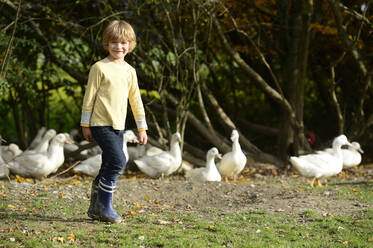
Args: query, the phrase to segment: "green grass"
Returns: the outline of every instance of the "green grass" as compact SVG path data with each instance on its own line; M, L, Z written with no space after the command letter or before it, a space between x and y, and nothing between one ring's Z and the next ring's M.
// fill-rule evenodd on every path
M7 219L8 225L1 224L0 247L14 247L18 245L25 247L107 247L111 246L117 247L232 247L368 247L373 245L369 240L373 237L372 223L373 219L373 208L359 212L355 217L345 216L319 217L311 210L305 211L301 216L292 216L284 214L269 214L265 211L245 212L236 215L212 216L207 220L198 217L196 213L179 213L164 211L157 214L145 212L126 219L122 224L109 224L69 218L52 220L44 219L30 214L22 216L15 213L3 214L2 219ZM65 206L62 212L72 212L75 206Z
M287 214L283 212L272 212L265 209L258 209L254 211L240 211L236 214L230 213L222 213L215 209L202 212L178 209L159 209L145 208L144 212L138 213L135 206L129 205L117 207L125 218L124 222L120 224L110 224L89 220L85 213L88 207L88 200L81 197L65 197L54 192L57 188L51 188L47 191L23 196L16 200L9 191L0 196L0 247L176 247L350 247L373 247L373 208L366 207L349 215L338 215L336 210L333 215L324 216L311 209L306 210L299 214ZM329 189L334 199L347 199L364 203L373 201L371 185L329 185L322 189L312 189L295 184L293 190L303 190L307 193L325 194Z

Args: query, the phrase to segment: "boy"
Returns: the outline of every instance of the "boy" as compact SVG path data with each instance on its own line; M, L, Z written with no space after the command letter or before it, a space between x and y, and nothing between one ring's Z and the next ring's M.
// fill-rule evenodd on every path
M125 127L128 100L129 100L139 133L139 143L144 146L147 142L147 136L146 132L147 128L144 109L138 85L136 72L134 68L125 62L124 58L128 53L132 52L136 45L136 36L133 29L130 24L122 20L114 20L105 29L103 35L103 43L104 47L109 53L107 57L95 63L90 69L87 86L83 102L81 120L82 131L86 140L91 141L95 140L102 150L102 164L98 175L94 180L92 184L90 205L88 211L88 216L94 219L106 221L114 223L119 223L122 219L113 208L112 203L113 194L115 191L117 179L124 170L126 165L126 158L123 151L123 131Z

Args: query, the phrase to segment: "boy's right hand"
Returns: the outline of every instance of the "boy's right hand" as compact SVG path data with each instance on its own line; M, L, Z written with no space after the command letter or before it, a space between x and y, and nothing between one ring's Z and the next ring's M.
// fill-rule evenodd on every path
M93 137L91 131L89 127L82 127L82 130L84 138L88 141L91 142L93 141Z

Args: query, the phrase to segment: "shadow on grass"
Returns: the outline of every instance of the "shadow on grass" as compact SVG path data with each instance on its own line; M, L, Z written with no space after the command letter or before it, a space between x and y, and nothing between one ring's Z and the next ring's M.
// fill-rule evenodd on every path
M328 185L338 186L339 185L366 185L373 186L373 182L363 181L357 181L355 182L340 182L332 183L328 183Z
M88 218L67 218L69 217L64 218L53 216L44 216L36 214L28 214L12 213L0 212L0 219L3 220L17 220L26 221L47 222L51 222L72 223L77 223L88 222L92 223L97 221L94 220L87 217Z

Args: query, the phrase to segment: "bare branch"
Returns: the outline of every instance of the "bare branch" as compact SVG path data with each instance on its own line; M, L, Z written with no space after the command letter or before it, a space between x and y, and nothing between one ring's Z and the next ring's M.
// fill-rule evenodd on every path
M339 7L339 4L334 0L328 0L329 4L330 5L335 17L336 22L339 35L346 49L351 53L354 60L357 64L364 77L368 74L367 69L364 63L358 50L354 44L348 37L348 35L344 26L343 27L342 19Z
M14 38L17 25L21 8L21 0L19 0L19 1L18 5L13 29L11 37L8 43L7 47L1 68L0 75L0 84L4 83L2 79L5 79L8 67L10 54L11 54L11 50L13 43ZM13 5L11 2L7 4Z

